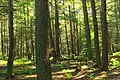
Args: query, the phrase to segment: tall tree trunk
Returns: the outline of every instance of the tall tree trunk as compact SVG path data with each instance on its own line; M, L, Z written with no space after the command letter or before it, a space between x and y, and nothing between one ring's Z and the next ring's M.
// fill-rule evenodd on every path
M20 34L21 32L20 37L20 58L24 57L23 56L23 46L24 48L23 43L23 38L22 34L24 34L22 32L23 28L21 23L20 28L20 32L21 30Z
M67 20L65 18L65 12L64 15L64 22L65 20L64 24L65 23L64 27L65 25L65 30L66 38L67 48L69 58L70 56L69 44L68 37L67 27L67 23L66 25Z
M9 48L9 54L8 58L7 71L7 76L8 78L12 78L12 71L13 67L14 53L14 33L13 29L14 31L13 26L13 0L8 0L8 9L9 7L8 12L8 16L9 22L8 20L9 34L9 45L10 43Z
M49 35L50 43L50 47L52 50L50 54L50 56L53 56L53 63L56 63L57 59L56 57L57 55L55 50L55 46L53 36L52 32L52 28L51 24L52 26L52 21L50 17L49 18ZM50 12L52 13L52 9ZM52 0L51 1L52 3ZM52 7L51 6L51 8L52 8ZM52 14L51 15L52 17Z
M7 54L7 58L9 53L8 54L8 50L7 46L8 48L7 44L6 31L6 20L4 19L3 25L4 33L3 31L4 35L3 37L4 41L2 42L4 42L3 46L4 45L3 49L4 47L4 53Z
M106 70L104 71L108 70L108 30L106 16L106 0L101 0L101 20L102 34L102 70Z
M75 53L74 48L73 35L72 31L73 32L71 17L71 9L69 4L69 19L70 27L70 31L71 43L71 47L72 55L71 53L73 59L74 57L74 51Z
M95 2L94 0L91 0L91 4L92 12L93 23L94 29L94 43L95 47L96 59L96 66L99 67L100 67L101 63L100 56L99 43L98 30L97 18L96 15Z
M57 59L56 57L57 55L55 50L55 46L52 34L51 24L51 20L49 20L49 33L50 43L50 47L52 50L50 54L50 57L52 54L54 63L56 63Z
M59 46L60 40L60 35L59 22L58 9L58 7L57 2L59 1L55 0L55 27L56 39L56 50L57 56L56 56L58 60L60 57L60 44Z
M119 4L117 0L115 8L116 12L115 12L116 24L116 32L117 30L116 37L116 46L117 44L116 48L116 52L118 52L118 47L119 49L118 45L119 47L119 40L118 42L119 36L119 25L118 18L120 15L118 14L119 12L119 6L118 8Z
M4 61L5 57L4 48L3 39L4 41L3 32L3 23L2 21L0 26L1 28L1 46L2 58Z
M72 17L73 15L73 22L72 20L73 24L73 33L72 31L73 36L72 34L73 40L74 52L75 55L77 55L76 50L77 52L76 48L77 50L76 39L76 34L75 36L76 32L76 25L75 21L74 21L76 17L75 10L75 3L73 1L73 12Z
M79 47L81 53L82 50L82 28L80 23L79 30L79 44L80 46ZM80 20L79 18L79 21L81 24ZM79 13L79 15L80 15L80 14Z
M27 40L26 44L27 42L26 47L27 51L26 49L28 58L30 61L32 57L32 55L30 51L30 41L32 41L27 38L30 38L26 36L26 42ZM27 18L26 21L27 19L27 24L26 22L27 26L26 31L27 29L29 33L30 23L29 25L30 22L29 15L30 17L29 12L29 5L27 4L27 15L26 14ZM28 1L28 0L27 1L27 3L30 3ZM30 36L29 34L28 36Z
M37 76L37 80L52 80L51 70L49 58L49 54L47 53L48 45L48 26L49 22L48 24L49 20L48 21L49 17L49 13L48 4L48 0L36 0L35 6L36 10L36 16L35 14L36 18L36 31L35 38L36 36L35 40L36 39L35 43L36 41L36 60Z
M87 51L88 59L91 60L93 59L92 49L91 46L91 42L90 31L89 24L88 15L86 3L86 0L82 0L83 7L84 19L85 28L86 36L86 40L87 46L86 44L87 48Z
M34 34L33 30L33 26L32 17L30 20L30 27L31 35L30 33L31 43L31 55L33 56L33 60L35 63L35 49L33 48L35 48L34 44L33 35Z
M26 33L27 35L27 25L26 12L26 6L23 6L23 10L25 18L24 16L24 26L25 30L24 28L25 33L24 31L25 43L25 47L24 50L25 48L25 52L24 55L23 53L24 57L28 56L29 52L28 54L28 39Z
M64 15L64 25L65 29L66 39L67 47L68 55L70 58L70 53L69 46L68 35L67 26L67 22L66 18L65 11L63 13ZM63 0L63 7L65 2L64 0ZM65 10L65 8L63 9Z
M77 56L81 55L80 54L80 49L79 45L80 47L79 43L78 32L78 22L77 20L76 27L76 38L77 42L76 40L77 48Z

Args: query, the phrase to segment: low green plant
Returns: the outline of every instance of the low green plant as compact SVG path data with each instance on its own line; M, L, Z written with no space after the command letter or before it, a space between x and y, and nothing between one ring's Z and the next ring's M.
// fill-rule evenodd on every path
M7 69L2 69L1 71L0 69L0 74L6 74L7 73Z
M120 67L120 61L119 61L116 59L111 59L113 67L114 66Z
M33 70L29 68L25 69L24 69L23 73L26 74L32 74L33 72Z
M94 78L94 73L91 73L87 75L89 78Z
M73 73L66 73L66 78L69 80L71 79L73 75L71 74Z
M115 52L117 53L113 53L113 56L120 56L120 52Z

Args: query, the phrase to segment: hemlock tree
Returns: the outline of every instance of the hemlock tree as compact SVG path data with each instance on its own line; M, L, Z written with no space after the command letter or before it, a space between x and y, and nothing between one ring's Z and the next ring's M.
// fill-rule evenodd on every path
M75 53L74 49L73 36L73 32L72 34L73 30L72 25L71 15L72 17L71 10L71 6L69 4L69 19L70 31L70 41L71 39L70 43L71 51L72 55L71 53L73 59L74 57L74 53Z
M96 5L95 7L95 1L93 0L91 0L91 4L92 12L93 23L94 29L94 43L95 47L96 59L96 66L99 67L100 67L101 63L100 55L99 44L98 30L98 26L96 14L96 8L95 10Z
M119 11L119 2L116 0L115 5L115 12L116 24L116 31L117 29L116 34L116 47L117 47L116 51L119 52L119 15L120 17L119 13L120 9Z
M9 31L9 53L8 58L7 71L7 78L12 78L12 70L13 66L14 54L14 37L13 24L13 0L8 0L8 25L9 29L8 27Z
M67 27L67 23L65 11L64 12L63 10L64 18L64 25L65 29L66 41L67 49L68 55L70 58L70 52L69 47L68 34ZM62 2L63 6L64 7L65 5L64 6L65 1L63 0L63 4ZM65 8L62 9L66 10L65 9Z
M106 0L101 0L101 20L102 34L102 70L104 71L108 70L108 29L107 25L106 12Z
M86 3L86 0L82 0L83 9L84 17L85 30L86 36L86 42L87 46L86 44L87 48L87 52L88 54L87 55L89 60L92 60L93 58L92 50L91 46L91 42L90 31L89 24L88 15Z
M56 55L57 53L56 57L59 61L60 58L60 31L59 24L59 20L58 7L58 0L54 0L55 2L55 28L56 40Z
M36 62L37 76L37 80L52 80L51 71L50 63L48 53L47 55L48 40L48 28L49 16L48 1L49 0L36 0L35 6L36 8L36 35L35 33L36 41Z

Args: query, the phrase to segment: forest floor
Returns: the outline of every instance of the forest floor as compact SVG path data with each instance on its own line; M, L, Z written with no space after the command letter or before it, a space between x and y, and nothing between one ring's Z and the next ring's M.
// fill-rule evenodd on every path
M74 69L73 69L70 71L63 72L65 71L52 72L52 76L53 80L120 80L120 69L118 68L116 68L112 70L107 72L101 72L97 73L96 74L97 70L91 71L93 70L83 70L79 71L76 75L72 76L72 74L70 77L70 73L72 73L76 70ZM36 74L24 74L22 75L15 75L15 78L10 80L36 80ZM2 76L1 75L0 80L8 80L6 79ZM69 74L66 73L69 72Z
M111 55L113 56L109 56L109 71L105 72L103 70L103 72L97 69L93 68L94 62L88 61L90 62L79 62L75 60L71 60L65 61L67 60L57 63L59 64L54 64L50 65L52 66L52 76L53 80L120 80L120 56L118 55ZM35 66L33 62L28 60L24 58L23 59L19 59L14 61L14 66L13 71L14 79L10 79L13 80L36 80L36 70ZM6 67L7 61L3 60L0 60L0 80L8 80L6 79L5 78L7 70Z

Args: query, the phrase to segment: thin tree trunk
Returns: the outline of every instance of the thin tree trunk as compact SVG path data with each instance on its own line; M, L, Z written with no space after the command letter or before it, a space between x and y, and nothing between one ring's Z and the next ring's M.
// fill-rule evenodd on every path
M7 46L7 42L6 38L7 40L6 35L6 20L4 20L3 25L4 33L3 31L4 35L3 37L4 41L3 39L4 45L3 43L4 47L3 46L5 55L7 54L7 58L9 53L7 52L8 50Z
M33 35L34 34L33 31L33 26L32 17L30 20L30 27L31 35L30 33L31 43L31 52L33 57L33 61L35 61L35 53L34 50L35 52L34 46L35 48L34 44Z
M24 57L23 56L23 46L24 48L23 43L23 38L22 34L24 33L22 33L23 27L22 29L22 24L19 26L21 26L20 29L21 30L20 34L21 32L20 37L20 58Z
M4 40L3 37L3 23L2 21L0 27L1 25L1 46L2 58L4 61L5 57L4 49L3 40Z
M49 18L49 35L50 43L50 47L52 50L50 54L50 57L53 56L53 63L56 63L57 59L56 55L57 56L55 49L55 46L53 36L52 32L52 28L51 24L52 26L52 21L50 17ZM52 13L52 9L50 12ZM52 0L51 1L52 3ZM51 8L52 8L52 7L51 6ZM52 14L51 15L52 17Z
M98 30L98 26L96 14L95 3L95 1L93 0L91 0L91 4L92 12L93 23L94 29L94 43L95 47L96 59L96 66L99 67L101 66L100 51L99 48L99 43Z
M8 20L9 24L8 22L9 32L9 45L10 43L9 48L9 54L8 58L7 71L7 76L8 78L12 78L12 71L13 67L14 53L14 33L13 29L14 31L13 26L13 0L8 0L8 9L9 7L8 12L8 16L9 22Z
M76 35L76 25L75 21L74 21L76 16L75 11L75 5L73 1L73 14L71 15L75 16L73 18L73 33L72 31L73 37L72 35L73 39L73 43L74 49L74 54L77 55L76 50L77 52L77 50L76 37L75 33Z
M106 0L101 0L101 20L102 34L102 69L103 71L107 71L108 69L108 29L107 25L106 12Z
M59 46L60 40L60 35L59 22L58 9L57 0L55 0L55 27L56 39L56 49L57 57L56 55L57 59L60 59L60 44Z
M65 31L66 37L67 47L68 55L70 58L70 52L69 48L68 35L66 22L66 19L64 19L65 23L64 27L65 25ZM65 18L65 12L64 14L64 18Z
M116 52L118 52L118 50L119 46L118 48L119 44L118 40L119 38L119 30L118 19L119 15L118 14L118 10L119 6L118 8L119 5L117 0L115 10L116 10L115 14L116 22L116 32L117 30L116 37L116 46L117 44L116 48Z
M72 34L73 30L72 27L71 14L71 9L69 4L69 19L70 27L70 31L71 43L71 47L72 55L71 53L73 59L74 57L74 51L75 53L74 49L73 36L73 32Z
M76 40L77 48L77 56L81 55L80 54L80 49L79 44L78 31L78 22L77 20L76 27L76 38L77 42Z
M79 46L80 52L82 51L82 28L81 28L81 24L80 24L80 26L79 26L79 37L81 38L79 39L79 45L81 45ZM79 19L80 22L80 19ZM80 23L81 23L81 22Z
M27 40L26 44L27 42L26 47L27 51L26 49L28 58L30 61L32 57L30 50L30 40L27 39L30 38L26 36L26 42ZM26 31L30 32L29 31L29 27L30 29L29 25L30 27L29 22L29 9L28 4L27 4L27 16L26 14L27 18L26 19L27 23L25 24L27 24ZM27 3L28 3L29 3L28 0L27 1ZM28 36L29 36L29 35L28 34Z
M86 38L86 42L87 46L86 44L87 48L87 52L88 58L90 60L94 59L93 58L92 50L91 46L91 42L90 31L89 24L88 15L86 3L86 0L82 0L83 7L84 19L85 28Z

